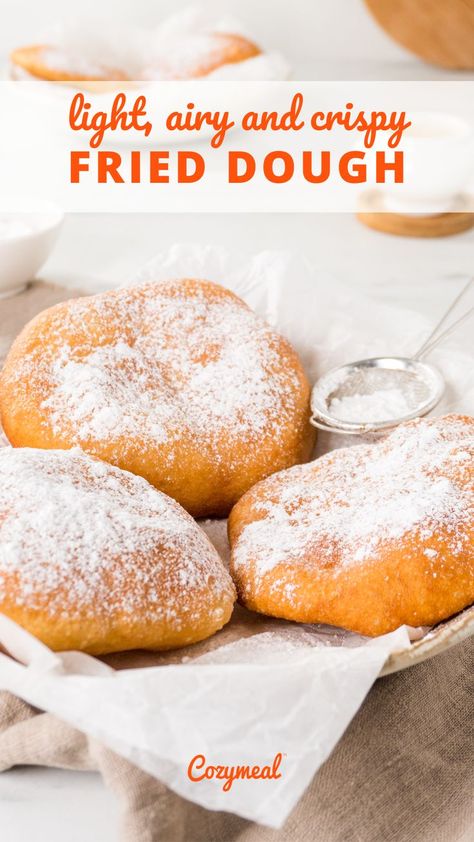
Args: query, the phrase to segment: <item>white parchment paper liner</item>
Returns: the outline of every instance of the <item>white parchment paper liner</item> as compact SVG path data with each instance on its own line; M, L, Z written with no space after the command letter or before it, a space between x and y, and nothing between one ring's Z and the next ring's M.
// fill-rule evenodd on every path
M92 735L158 778L179 794L212 810L226 810L276 828L281 826L313 776L338 741L378 675L388 655L409 645L407 628L370 641L336 630L260 619L251 630L246 629L246 612L239 608L233 621L244 634L230 643L233 624L210 641L165 659L143 654L139 668L116 671L101 661L78 653L54 654L5 617L0 617L0 643L22 663L0 655L0 686ZM430 324L418 315L371 303L290 253L265 252L250 259L216 248L188 245L175 247L153 259L135 280L164 280L173 277L203 277L225 284L242 296L254 309L280 329L299 350L311 379L329 367L363 356L385 353L409 354L419 344ZM474 374L467 327L431 356L450 384L439 412L450 410L472 412L474 408ZM190 782L186 772L192 756L203 753L210 765L270 765L278 751L284 755L278 780L236 781L229 792L223 792L221 781ZM203 524L223 556L226 552L225 523L212 521ZM320 436L319 451L345 443L341 437ZM108 662L126 668L128 656L117 656Z
M221 648L217 662L212 664L212 655L191 663L117 671L81 653L55 654L0 614L0 639L29 663L28 668L0 655L0 687L55 715L100 740L165 783L182 796L212 810L226 810L276 828L281 826L317 770L336 744L376 678L390 650L402 648L409 641L405 628L357 647L317 646L274 636L269 648L267 635L229 645L227 653ZM192 757L201 753L212 765L271 765L277 752L283 753L280 780L237 780L228 793L222 790L223 781L190 782L186 771Z

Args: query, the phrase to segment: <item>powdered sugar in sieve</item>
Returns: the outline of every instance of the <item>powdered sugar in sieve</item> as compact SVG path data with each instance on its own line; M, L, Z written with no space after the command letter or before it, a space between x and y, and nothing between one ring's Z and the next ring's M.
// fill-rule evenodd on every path
M319 379L313 388L311 400L312 423L320 429L347 434L359 434L383 432L407 420L426 415L438 404L445 390L445 382L439 371L432 365L420 360L474 312L473 306L448 327L441 331L451 313L473 283L472 277L455 299L422 346L412 358L402 357L380 357L361 360L333 369Z
M386 429L406 420L427 414L438 403L444 391L444 382L442 376L434 367L422 362L405 358L383 357L358 361L330 371L318 381L312 392L311 407L315 426L327 425L331 430L357 434Z

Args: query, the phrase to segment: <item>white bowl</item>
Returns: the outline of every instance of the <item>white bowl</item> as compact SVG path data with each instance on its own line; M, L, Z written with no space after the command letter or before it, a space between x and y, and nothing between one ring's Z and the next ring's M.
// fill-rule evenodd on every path
M474 171L474 134L473 127L468 121L454 115L440 112L415 112L408 115L413 125L405 132L400 147L404 152L404 183L387 186L384 196L385 209L397 213L414 213L422 215L441 214L459 209L460 197L465 190Z
M50 254L58 236L64 216L63 211L57 206L49 202L33 199L16 197L6 199L1 196L0 203L0 298L6 298L21 292L36 275Z

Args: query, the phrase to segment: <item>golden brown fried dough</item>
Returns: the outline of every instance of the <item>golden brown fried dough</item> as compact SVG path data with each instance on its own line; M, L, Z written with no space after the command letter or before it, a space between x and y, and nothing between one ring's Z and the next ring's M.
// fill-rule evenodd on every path
M157 650L174 648L200 641L220 629L231 617L235 595L233 584L214 547L194 520L175 502L153 488L144 480L86 455L78 449L63 451L4 448L0 448L0 610L55 650L76 649L96 654L139 648Z
M205 76L225 65L240 63L261 54L260 48L243 36L230 33L204 33L196 32L182 35L171 39L159 49L156 60L144 59L145 66L141 72L134 74L145 79L178 80L192 79ZM109 82L130 80L130 75L116 67L111 67L105 62L69 55L67 48L44 44L22 47L15 50L10 54L11 75L13 79L37 79L46 81L71 83L76 82Z
M231 569L241 601L250 609L266 614L306 623L325 623L368 635L384 634L404 624L415 626L432 625L456 613L474 601L474 418L453 415L403 424L381 443L355 446L334 451L312 463L280 472L252 488L233 509L228 523L232 550Z
M121 71L103 66L87 66L84 62L78 63L71 59L59 48L46 45L34 45L14 50L10 57L12 79L35 79L54 82L107 82L117 80L126 80L127 76Z
M204 77L226 65L236 64L258 56L261 52L258 46L243 36L230 33L201 33L197 32L184 35L171 41L167 46L167 51L162 50L153 66L144 71L147 78L184 80Z
M0 378L0 414L5 433L14 446L66 449L77 445L90 454L139 475L183 505L193 516L226 515L242 494L263 477L308 458L315 436L309 422L310 388L299 360L289 343L253 313L241 299L222 287L205 281L181 280L158 284L148 284L65 302L43 312L28 324L12 346Z

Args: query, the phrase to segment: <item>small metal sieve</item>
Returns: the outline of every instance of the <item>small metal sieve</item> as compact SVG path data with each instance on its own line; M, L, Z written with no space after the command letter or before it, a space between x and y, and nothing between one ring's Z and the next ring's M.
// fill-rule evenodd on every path
M474 305L450 325L445 327L447 320L461 299L467 292L474 280L472 277L455 299L416 354L411 357L378 357L356 361L331 370L320 378L313 388L311 397L312 423L317 428L334 433L359 435L386 431L405 421L428 414L439 402L445 392L445 381L440 372L431 364L424 362L421 358L426 355L474 313ZM390 418L390 407L386 408L383 418L379 420L349 419L338 416L343 401L352 398L359 402L370 399L378 393L383 401L384 395L399 394L403 404L403 413L397 412Z

